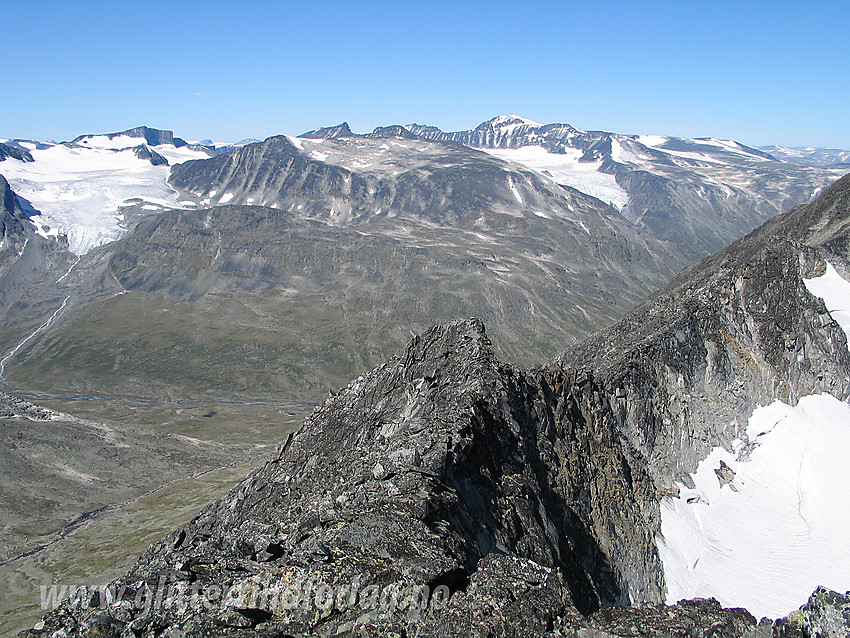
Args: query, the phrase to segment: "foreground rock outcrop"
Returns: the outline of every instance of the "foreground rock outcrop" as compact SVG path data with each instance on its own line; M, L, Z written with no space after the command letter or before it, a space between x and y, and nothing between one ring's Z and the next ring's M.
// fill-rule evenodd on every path
M470 319L435 328L412 340L398 356L358 379L321 405L270 461L184 527L150 548L129 573L101 591L83 590L45 618L32 635L75 636L247 635L486 636L694 636L847 635L847 598L833 592L817 591L804 609L774 624L702 599L664 607L665 581L655 541L660 528L659 500L714 447L740 436L753 407L778 398L790 402L806 394L827 391L845 401L850 393L850 355L843 332L801 280L820 272L827 258L841 270L847 267L850 180L844 179L813 206L796 209L688 271L626 318L543 368L527 372L498 362L480 320Z

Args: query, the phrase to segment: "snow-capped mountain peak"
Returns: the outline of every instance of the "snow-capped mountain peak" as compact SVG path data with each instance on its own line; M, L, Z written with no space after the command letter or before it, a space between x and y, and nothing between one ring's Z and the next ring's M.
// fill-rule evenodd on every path
M91 147L112 148L122 148L135 147L143 142L151 146L170 145L179 148L186 146L187 142L179 137L175 137L172 131L152 128L145 126L139 126L116 133L93 135L80 135L70 143Z
M542 126L541 124L515 114L497 116L479 125L477 128L497 128L501 129L510 128L512 129L519 126L536 127Z

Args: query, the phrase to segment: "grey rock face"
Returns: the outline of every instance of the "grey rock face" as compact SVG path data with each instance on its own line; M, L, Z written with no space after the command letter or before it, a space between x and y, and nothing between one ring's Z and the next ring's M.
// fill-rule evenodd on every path
M814 203L786 213L713 256L683 271L667 287L637 307L627 318L565 353L558 361L558 366L590 368L612 396L620 388L625 425L635 424L629 436L649 463L658 490L674 475L692 471L713 446L728 446L731 440L740 436L753 409L779 399L793 404L803 395L827 391L845 401L850 394L850 356L842 330L829 316L821 301L808 293L801 279L817 275L826 258L846 273L848 258L846 221L850 215L850 178L844 178Z
M368 137L383 138L389 138L418 139L418 136L403 126L399 125L391 125L389 126L377 127Z
M812 595L806 604L797 611L776 623L776 636L783 638L847 638L850 634L850 592L842 594L820 586Z
M299 149L284 135L207 160L187 162L174 167L168 182L185 196L202 204L226 203L263 205L290 211L296 216L320 219L334 225L351 225L394 216L422 219L445 226L460 227L476 226L486 231L489 214L495 212L521 217L554 217L572 220L578 231L585 233L577 222L606 208L597 201L571 189L565 190L529 171L468 148L401 138L391 143L384 137L329 139L320 144L304 141ZM622 230L656 245L646 234L623 223ZM616 219L620 216L612 210L605 215Z
M674 606L654 605L647 605L628 608L609 608L601 610L591 617L591 629L572 633L564 631L564 635L599 636L629 636L700 637L705 638L716 636L727 638L740 637L754 638L753 634L757 629L755 620L745 609L723 609L715 599L695 599L688 601L683 601ZM767 637L772 635L768 629Z
M309 139L331 139L343 137L354 137L355 135L351 130L347 122L343 122L337 126L319 128L302 134L298 137Z
M25 149L14 146L8 145L5 143L0 143L0 161L4 161L6 158L10 158L28 162L34 161L30 153Z
M567 124L555 124L541 125L512 115L497 117L482 123L472 130L455 132L443 132L437 127L414 124L405 127L418 136L427 139L456 142L475 148L519 148L525 146L539 145L553 152L563 152L565 148L572 148L572 141L584 135L580 143L584 145L585 149L604 138L606 134L601 132L586 133Z
M21 207L17 197L4 177L0 174L0 221L0 228L2 232L4 243L15 237L23 237L26 233L27 228L26 216Z
M143 144L133 149L135 156L141 159L149 161L154 166L165 165L169 164L168 160L145 144Z

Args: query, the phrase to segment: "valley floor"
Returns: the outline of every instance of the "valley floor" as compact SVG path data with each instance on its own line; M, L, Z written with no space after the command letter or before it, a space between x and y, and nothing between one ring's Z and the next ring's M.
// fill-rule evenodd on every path
M299 426L313 406L300 403L289 404L162 402L84 397L66 398L26 397L63 416L46 421L30 421L19 418L3 418L0 433L5 440L0 455L0 607L0 636L11 636L33 625L44 613L42 591L49 596L52 587L104 584L126 569L153 542L191 519L203 506L218 499L269 456L286 433ZM30 468L24 476L18 469L26 464ZM16 436L26 428L28 439Z

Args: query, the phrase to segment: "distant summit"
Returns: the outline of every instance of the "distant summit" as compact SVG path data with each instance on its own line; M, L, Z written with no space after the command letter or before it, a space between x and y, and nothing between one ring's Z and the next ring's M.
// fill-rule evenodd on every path
M488 121L481 124L478 128L480 128L488 125L493 127L520 126L539 127L541 124L516 114L511 114L509 115L505 115L497 116Z
M354 135L347 122L343 122L335 126L318 128L300 135L299 137L309 139L331 139L343 137L353 137Z
M149 146L157 146L165 144L173 145L178 148L187 146L187 142L180 138L174 136L173 131L156 129L145 126L140 126L123 131L102 135L93 135L91 134L78 136L71 143L86 145L96 138L105 138L109 140L114 140L121 137L140 138L144 140Z
M805 147L762 146L761 150L770 154L774 157L782 161L812 165L825 165L850 164L850 150L823 148Z

